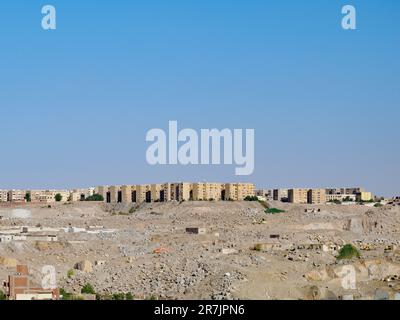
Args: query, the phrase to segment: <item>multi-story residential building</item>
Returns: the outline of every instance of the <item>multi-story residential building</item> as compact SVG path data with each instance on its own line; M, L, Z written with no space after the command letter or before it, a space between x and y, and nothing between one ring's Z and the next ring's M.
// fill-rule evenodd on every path
M242 201L248 196L254 196L255 194L254 188L254 184L248 183L227 183L229 184L225 184L225 188L223 193L222 191L223 196L222 199L225 200Z
M273 200L273 190L271 189L259 189L254 191L256 196L266 198L264 199L268 201Z
M288 189L274 189L273 192L273 199L274 201L278 201L287 202L288 200Z
M56 195L59 194L61 195L61 201L64 202L69 201L71 193L67 190L30 190L26 192L30 194L30 195L31 202L36 202L51 203L56 201Z
M307 204L308 202L308 191L311 189L305 188L295 188L293 189L289 189L288 192L288 200L290 203L303 204Z
M192 200L221 200L222 195L223 185L220 183L194 183L193 186L193 193Z
M108 186L99 186L95 188L94 189L94 193L97 194L101 195L104 199L106 199L106 195L109 190Z
M182 183L171 183L170 188L171 192L171 196L170 200L175 201L187 201L191 199L192 197L192 188L193 184L184 182Z
M341 201L339 202L350 201L356 201L356 195L350 194L342 194L338 193L340 194L326 194L326 201L328 202Z
M13 202L25 202L26 192L25 190L14 190L14 189L8 191L8 201Z
M356 195L356 194L361 192L365 192L365 189L362 187L353 187L349 188L332 188L326 189L326 194L339 194L352 195Z
M326 190L324 189L309 189L307 195L307 202L310 204L322 204L326 203Z
M254 185L249 183L234 183L230 184L212 183L181 183L173 183L138 185L110 186L96 187L96 192L101 192L104 196L105 202L112 203L122 202L127 203L159 202L170 201L206 200L231 200L240 201L249 196L254 196Z
M7 202L8 200L8 190L0 190L0 202Z

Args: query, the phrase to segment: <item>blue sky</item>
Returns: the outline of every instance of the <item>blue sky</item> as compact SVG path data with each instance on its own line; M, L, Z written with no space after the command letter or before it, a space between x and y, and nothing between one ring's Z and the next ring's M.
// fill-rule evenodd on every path
M223 0L87 1L58 0L38 1L6 0L0 4L0 106L1 127L0 188L57 188L95 185L173 181L254 181L258 187L308 186L317 187L362 185L373 192L389 196L400 195L400 151L398 144L400 133L400 1L393 0L338 1L334 0L230 1ZM234 166L149 166L146 162L146 132L153 127L167 129L169 120L177 120L180 128L255 128L255 172L249 177L235 177ZM50 3L57 8L57 31L44 31L41 27L41 7ZM357 30L346 31L341 28L341 7L350 3L357 8Z

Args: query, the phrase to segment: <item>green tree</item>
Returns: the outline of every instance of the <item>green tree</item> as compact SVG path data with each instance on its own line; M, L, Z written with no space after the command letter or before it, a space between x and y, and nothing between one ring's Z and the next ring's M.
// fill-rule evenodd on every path
M98 194L93 194L93 195L86 198L85 201L104 201L104 197L102 195Z
M62 195L59 193L58 192L55 196L55 200L56 202L60 202L62 199Z
M6 296L2 290L0 290L0 300L6 300Z
M24 198L26 201L27 202L31 202L31 196L30 192L27 192Z
M93 287L90 283L87 283L82 287L81 292L83 294L95 294L95 291Z

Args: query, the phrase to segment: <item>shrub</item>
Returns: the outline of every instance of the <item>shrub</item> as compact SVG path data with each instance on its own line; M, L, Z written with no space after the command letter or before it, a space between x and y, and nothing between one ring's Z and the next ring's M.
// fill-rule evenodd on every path
M135 212L136 210L136 209L132 207L132 208L129 209L129 213L131 214Z
M355 257L358 258L360 258L360 252L354 246L350 244L347 244L341 248L337 257L338 260L349 259L351 259Z
M125 294L123 293L116 293L112 295L112 300L124 300L125 298Z
M256 196L246 196L244 199L244 201L258 201L258 197Z
M95 291L93 287L90 283L87 283L82 287L81 292L83 294L95 294Z
M94 194L90 196L85 199L85 201L104 201L104 197L102 195L98 194Z
M125 300L134 300L134 297L132 293L129 292L125 294Z
M374 207L380 207L384 206L380 203L376 203L375 205L374 203Z
M2 290L0 290L0 300L6 300L6 296Z
M284 210L283 210L275 208L268 208L264 211L269 214L273 214L282 213L286 211Z
M61 288L60 291L60 295L62 296L62 300L72 300L72 294L65 291L65 289Z
M68 278L72 278L74 275L74 270L71 269L67 271L67 276Z

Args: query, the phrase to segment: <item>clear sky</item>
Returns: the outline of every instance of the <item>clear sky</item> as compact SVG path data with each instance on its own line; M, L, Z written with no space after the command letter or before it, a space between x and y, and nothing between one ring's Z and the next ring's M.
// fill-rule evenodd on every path
M3 0L0 5L0 133L1 142L0 188L58 188L113 184L177 181L254 181L258 187L320 187L361 185L376 193L391 196L400 194L400 0L307 0L256 1L200 0L99 1L51 0L41 1ZM149 166L146 161L146 132L152 128L167 128L169 120L177 120L180 128L255 128L255 173L247 177L234 176L234 166ZM41 7L50 3L57 8L57 31L44 31L41 27ZM341 25L341 7L350 3L357 8L357 30L342 30Z

